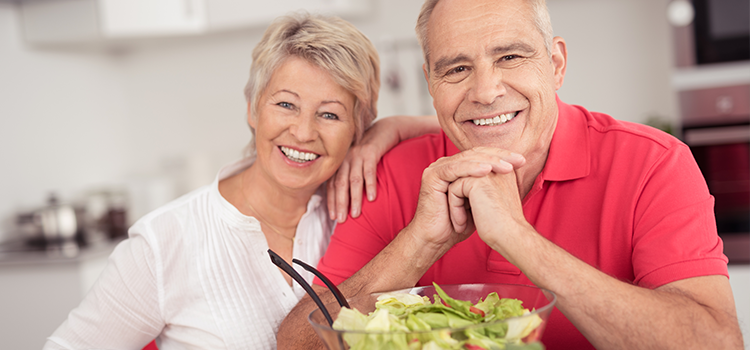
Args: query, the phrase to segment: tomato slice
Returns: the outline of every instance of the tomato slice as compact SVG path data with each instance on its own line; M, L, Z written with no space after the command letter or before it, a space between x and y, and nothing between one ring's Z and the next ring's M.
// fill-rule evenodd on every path
M465 348L469 350L488 350L478 345L469 344L465 344Z
M485 312L484 311L473 306L471 306L470 309L471 312L481 315L483 317L485 316Z

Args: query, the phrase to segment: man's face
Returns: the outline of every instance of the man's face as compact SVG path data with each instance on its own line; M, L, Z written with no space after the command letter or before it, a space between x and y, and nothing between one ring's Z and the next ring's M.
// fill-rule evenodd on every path
M429 70L425 72L442 129L460 150L464 150L479 146L497 147L519 153L527 157L540 153L546 155L557 120L556 90L562 84L565 68L565 45L561 38L555 38L552 48L552 58L548 55L542 34L534 27L532 8L523 0L441 0L429 18L428 41L430 47Z

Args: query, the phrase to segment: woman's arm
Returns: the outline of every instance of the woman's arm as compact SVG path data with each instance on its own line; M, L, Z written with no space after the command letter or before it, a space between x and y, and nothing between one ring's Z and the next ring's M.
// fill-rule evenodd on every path
M430 133L436 133L441 131L437 118L433 116L394 116L377 120L365 133L362 140L350 149L346 158L336 173L327 183L327 196L329 214L330 218L342 222L346 220L349 203L351 198L351 217L357 217L361 214L363 186L368 200L373 201L376 197L376 173L377 165L383 155L402 141Z
M153 252L143 236L133 236L120 243L110 257L104 271L80 305L70 313L67 319L48 339L44 347L45 350L70 349L141 348L158 336L164 326L164 322L161 317L155 276Z

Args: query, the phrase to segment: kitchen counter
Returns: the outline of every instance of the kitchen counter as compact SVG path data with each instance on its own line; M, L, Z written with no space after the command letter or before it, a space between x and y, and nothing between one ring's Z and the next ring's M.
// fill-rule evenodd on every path
M76 246L77 251L68 255L59 249L53 250L43 250L42 248L30 247L22 241L17 240L0 243L0 267L11 265L48 264L74 263L79 263L94 259L108 256L114 248L124 237L114 240L102 240L94 241L84 246Z
M108 257L119 241L102 241L80 248L76 255L67 257L59 252L35 251L23 251L18 244L11 242L0 243L0 311L0 337L3 349L41 349L49 336L65 319L70 311L76 307L93 285L106 266Z

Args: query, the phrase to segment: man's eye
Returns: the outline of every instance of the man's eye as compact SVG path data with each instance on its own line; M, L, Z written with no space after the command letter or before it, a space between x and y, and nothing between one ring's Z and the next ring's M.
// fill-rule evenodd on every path
M450 75L460 73L467 71L468 68L465 66L458 66L447 71L446 74L446 75Z
M328 119L334 120L338 120L339 118L336 114L330 113L323 113L322 116L323 118Z
M513 60L521 57L519 56L514 54L512 55L507 55L502 57L501 60L502 61L508 61Z

